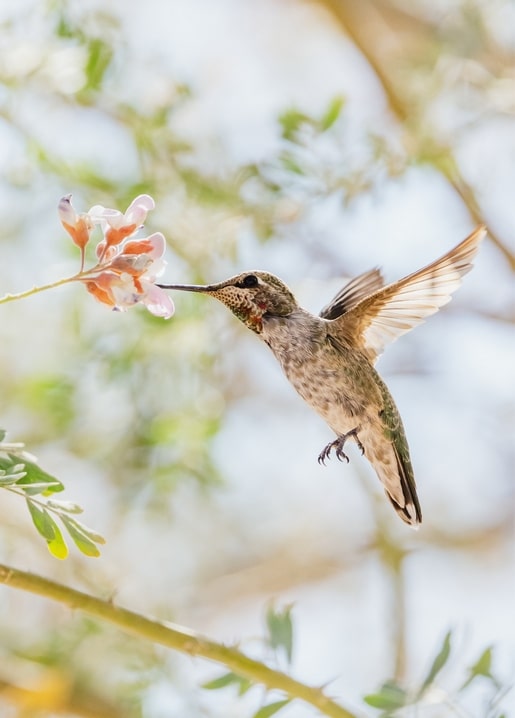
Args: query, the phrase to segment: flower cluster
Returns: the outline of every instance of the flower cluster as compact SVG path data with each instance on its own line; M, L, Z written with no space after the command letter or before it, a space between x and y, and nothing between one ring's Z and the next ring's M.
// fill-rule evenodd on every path
M64 227L81 251L81 268L76 280L84 283L88 291L99 301L117 310L124 310L138 303L143 303L152 314L165 318L172 316L174 309L172 301L165 291L156 286L155 282L165 269L166 263L163 257L166 247L165 237L159 231L145 238L133 239L145 221L149 211L155 208L154 200L148 195L140 195L131 202L125 213L98 205L93 206L87 213L77 213L71 202L71 194L61 198L58 207L59 216ZM84 269L85 249L96 226L100 226L103 236L96 248L97 264L90 269Z

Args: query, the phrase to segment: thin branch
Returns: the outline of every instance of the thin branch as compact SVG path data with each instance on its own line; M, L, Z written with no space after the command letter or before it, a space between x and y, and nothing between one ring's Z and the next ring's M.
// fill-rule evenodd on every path
M395 62L405 52L427 40L429 35L427 28L413 17L399 12L391 5L373 0L319 0L342 25L352 41L366 59L381 83L391 110L402 124L408 139L408 143L417 147L416 129L410 127L413 116L414 105L412 100L403 89L400 82L395 80ZM435 137L430 137L436 168L441 171L467 207L475 223L479 224L485 222L473 188L466 181L461 174L451 148L443 144ZM489 228L489 237L506 259L512 271L515 271L515 255L505 243Z
M76 281L80 278L80 275L74 275L74 276L61 279L45 285L36 286L30 289L14 294L7 294L1 297L0 298L0 304L2 304L28 297L40 292L55 288Z
M185 628L153 620L105 601L37 575L19 570L0 564L0 583L45 597L68 606L73 609L78 609L116 626L122 630L138 637L190 655L205 658L222 664L238 675L264 685L269 689L282 691L293 699L300 699L318 709L322 714L335 718L359 718L353 713L328 697L320 688L308 686L297 681L289 676L247 656L237 649L214 642Z
M393 570L392 582L393 594L393 599L395 606L395 610L393 614L395 618L395 655L394 678L397 683L402 683L406 678L406 646L407 642L406 631L407 614L406 609L406 590L404 572L404 562L402 559Z

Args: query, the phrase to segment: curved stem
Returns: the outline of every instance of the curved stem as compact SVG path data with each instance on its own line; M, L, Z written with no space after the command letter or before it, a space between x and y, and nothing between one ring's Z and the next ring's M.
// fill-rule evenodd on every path
M81 273L65 278L64 278L48 284L37 286L25 291L14 294L7 294L0 298L0 304L2 304L28 297L37 293L58 287L71 282L79 280L81 277Z
M238 649L220 644L175 624L163 623L114 605L109 601L105 601L40 576L0 564L0 583L36 594L85 612L119 627L123 631L192 656L197 656L220 663L238 675L262 684L268 688L282 691L293 699L300 699L317 708L322 714L335 718L358 718L356 714L351 712L327 696L320 688L308 686L295 680L283 672L275 670L258 661L247 656Z
M36 286L30 289L14 294L7 294L0 298L0 304L2 304L25 298L44 291L77 281L82 281L94 276L106 266L100 261L93 267L85 270L82 268L77 274L44 285ZM83 265L84 259L81 259L81 266Z

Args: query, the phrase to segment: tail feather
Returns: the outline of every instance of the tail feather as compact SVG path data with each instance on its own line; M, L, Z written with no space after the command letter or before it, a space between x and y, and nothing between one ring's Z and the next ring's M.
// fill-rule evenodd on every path
M401 506L389 492L386 488L385 491L386 495L392 504L395 510L402 520L416 528L422 521L422 516L421 509L417 494L413 472L409 458L404 459L399 452L395 442L392 443L393 447L398 469L398 476L405 506Z

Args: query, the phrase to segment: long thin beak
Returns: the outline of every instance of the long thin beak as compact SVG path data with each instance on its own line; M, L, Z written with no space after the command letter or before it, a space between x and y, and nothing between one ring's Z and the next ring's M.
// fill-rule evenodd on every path
M170 289L184 291L205 293L213 290L213 287L210 285L199 285L177 284L157 284L155 285L163 289Z

